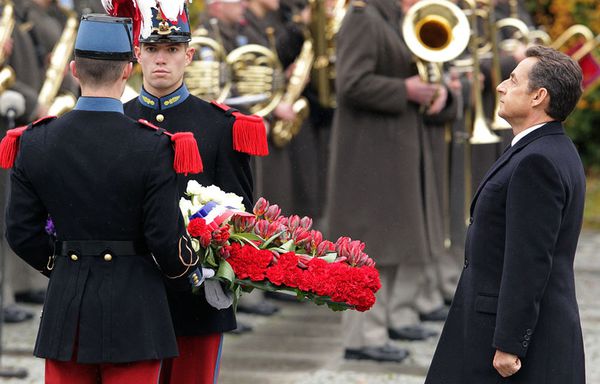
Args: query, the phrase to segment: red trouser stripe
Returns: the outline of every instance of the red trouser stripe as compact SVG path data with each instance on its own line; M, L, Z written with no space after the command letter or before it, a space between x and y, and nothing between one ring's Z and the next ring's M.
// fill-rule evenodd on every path
M159 360L153 360L125 363L83 364L76 362L75 356L68 362L47 359L45 366L45 384L97 384L100 382L104 384L156 384L158 381L161 364Z
M165 359L162 366L160 378L160 384L216 384L218 379L223 337L223 333L215 333L207 335L188 337L178 337L177 342L179 350L179 356L171 359Z

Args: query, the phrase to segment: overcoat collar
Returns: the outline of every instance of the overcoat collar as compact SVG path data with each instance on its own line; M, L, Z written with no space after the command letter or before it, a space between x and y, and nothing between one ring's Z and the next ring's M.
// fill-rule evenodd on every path
M401 32L400 31L400 22L402 14L400 9L395 0L370 0L369 2L373 7L381 16L386 22L392 26L397 33Z
M471 203L470 210L470 215L472 216L476 201L481 191L489 179L502 167L508 162L513 155L519 152L530 143L544 136L560 134L564 134L564 130L561 122L552 121L527 135L517 142L514 146L508 147L492 166L488 171L480 183Z

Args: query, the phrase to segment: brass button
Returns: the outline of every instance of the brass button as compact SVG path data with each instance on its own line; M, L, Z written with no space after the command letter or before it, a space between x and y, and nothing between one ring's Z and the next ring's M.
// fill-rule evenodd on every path
M156 120L159 122L163 122L164 120L164 115L160 114L159 113L156 117Z
M105 262L106 260L107 262L112 260L112 255L110 253L106 253L103 258L104 258Z
M78 260L78 256L75 254L71 254L70 256L71 260L76 261Z

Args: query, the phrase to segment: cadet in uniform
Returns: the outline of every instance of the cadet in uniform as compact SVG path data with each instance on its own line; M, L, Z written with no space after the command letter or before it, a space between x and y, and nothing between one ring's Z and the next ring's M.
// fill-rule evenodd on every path
M181 172L198 172L198 152L190 151L191 168L182 168L173 153L171 140L175 141L175 150L179 151L179 140L194 139L190 133L170 137L161 131L126 117L119 99L132 68L133 55L130 18L110 18L104 15L87 15L82 19L75 46L75 61L71 63L71 70L81 83L82 95L73 111L58 119L45 118L26 126L9 131L0 144L0 165L5 168L12 167L10 197L7 208L6 237L11 248L29 264L50 278L47 295L34 354L46 359L46 383L97 383L101 377L101 383L156 383L160 369L160 360L177 356L177 346L167 300L163 277L177 289L190 290L188 278L196 269L197 257L193 252L178 205L178 193L174 166ZM53 220L57 242L53 242L45 227L48 217Z
M187 45L191 38L186 15L180 14L176 30L171 23L154 10L152 21L154 28L150 36L140 36L140 46L135 49L143 74L143 87L138 98L125 104L125 114L135 118L143 118L161 125L171 133L187 130L194 132L203 163L203 173L189 177L181 177L179 181L179 193L183 196L188 181L192 179L203 185L216 185L225 191L234 193L242 197L247 210L252 210L252 178L249 154L264 156L267 152L266 135L262 119L252 116L244 116L229 108L206 102L190 94L183 81L184 67L190 63L195 49ZM161 383L185 384L192 383L214 383L218 374L218 370L223 332L236 329L235 313L231 307L219 310L209 305L203 295L195 295L190 292L183 293L169 290L168 295L179 347L180 357L164 361L161 376ZM236 140L243 129L247 133L254 133L254 144L244 145Z

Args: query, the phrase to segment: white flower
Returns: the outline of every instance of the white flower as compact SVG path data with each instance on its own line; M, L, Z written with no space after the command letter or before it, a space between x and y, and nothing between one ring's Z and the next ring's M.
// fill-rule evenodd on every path
M197 210L198 209L194 210L194 207L191 201L187 199L183 198L181 198L179 202L179 206L185 222L186 228L189 223L189 216L196 212Z
M186 194L189 195L196 195L201 193L204 188L201 184L194 180L190 180L187 185Z
M224 205L232 207L245 212L245 208L243 204L243 198L233 193L226 193L225 196L225 200L223 203Z

